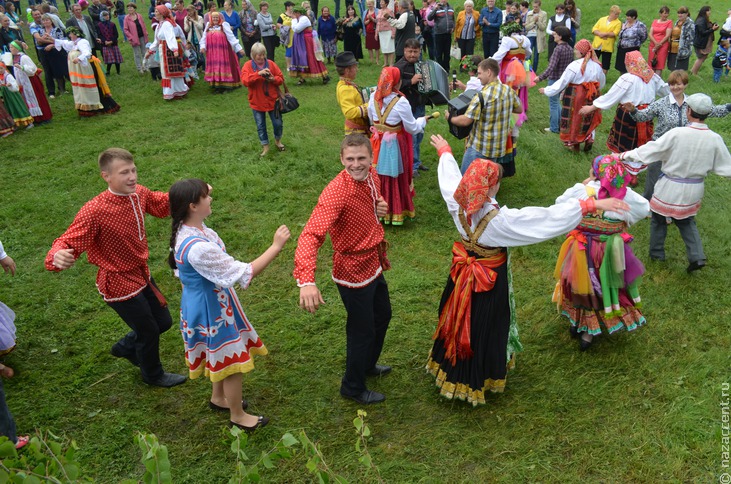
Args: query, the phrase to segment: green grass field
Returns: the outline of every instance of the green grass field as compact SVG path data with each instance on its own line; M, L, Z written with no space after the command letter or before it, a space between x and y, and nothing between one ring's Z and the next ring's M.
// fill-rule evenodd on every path
M41 428L77 442L84 473L98 483L140 478L143 472L134 438L135 431L154 432L169 449L174 483L225 482L234 470L225 416L208 410L210 383L199 379L169 390L144 385L134 367L109 355L109 348L127 328L94 290L95 268L83 259L61 275L44 271L43 260L54 239L64 231L81 205L107 187L97 173L96 156L106 147L121 146L134 153L142 184L163 191L180 178L201 177L215 187L213 213L208 222L226 242L231 255L250 262L267 247L278 224L287 224L294 236L278 259L239 296L250 319L270 351L244 379L244 392L253 412L272 417L271 424L251 438L251 455L270 449L286 430L303 429L318 443L331 469L355 483L376 479L358 463L352 422L358 406L337 394L345 357L344 310L329 274L331 249L328 241L321 251L317 282L327 303L314 317L297 308L298 290L291 276L296 240L325 184L341 169L338 157L343 121L335 99L335 83L291 86L302 107L286 116L283 141L288 151L259 158L260 147L244 89L215 97L201 80L184 101L163 102L159 84L136 73L130 49L125 43L122 76L109 75L110 88L123 110L114 115L79 120L70 94L53 100L54 122L0 141L3 197L0 207L1 240L19 267L16 277L3 276L0 299L17 312L18 348L4 361L18 373L4 387L21 435ZM518 322L525 351L519 354L504 394L491 395L481 408L442 399L424 368L437 318L437 304L449 270L451 245L457 234L438 191L435 151L423 142L423 162L432 169L416 180L416 219L400 228L386 227L393 270L387 273L394 313L381 362L394 366L394 372L370 385L388 396L386 403L366 409L373 438L368 447L385 482L717 482L722 472L722 384L729 382L731 242L731 222L726 212L731 193L730 181L710 175L698 223L708 258L708 267L688 277L683 243L674 227L669 230L667 263L651 263L647 254L649 220L632 227L635 252L648 266L641 289L648 324L634 333L600 337L590 351L581 354L550 299L560 239L512 251ZM498 199L507 206L549 205L564 189L586 177L592 156L567 152L556 138L542 132L548 124L548 100L532 90L528 122L520 133L516 177L504 181ZM166 264L170 221L148 218L149 265L176 318L181 289ZM731 78L714 85L709 60L697 78L692 78L687 93L706 92L718 103L729 102ZM301 458L282 462L262 475L264 482L304 482L312 479ZM161 337L161 356L167 371L186 372L181 341L176 326ZM588 27L608 10L609 1L579 6ZM373 86L380 70L365 59L357 82ZM634 5L648 26L661 3ZM600 154L613 113L607 111L593 154ZM710 120L709 127L728 137L731 119ZM426 134L447 133L445 120L430 122ZM726 5L713 0L713 19L722 24ZM458 160L462 155L461 142L449 137ZM281 48L276 62L284 64Z

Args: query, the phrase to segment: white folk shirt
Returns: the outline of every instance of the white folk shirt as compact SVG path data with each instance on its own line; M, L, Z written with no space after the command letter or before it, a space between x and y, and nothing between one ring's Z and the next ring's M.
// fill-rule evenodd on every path
M627 188L624 200L630 207L629 211L622 213L611 211L603 211L603 218L624 221L629 226L633 225L647 217L650 213L649 202L642 196L634 192L631 188ZM568 189L560 196L556 200L557 204L566 202L572 199L584 200L589 198L586 187L590 187L594 193L598 193L600 189L600 181L594 180L585 185L582 183L578 183Z
M578 198L573 198L546 208L542 207L528 207L520 209L500 208L498 214L491 220L478 240L478 244L483 247L510 247L523 246L538 243L567 233L578 225L582 218L582 211ZM462 178L460 169L452 154L447 152L441 155L438 168L438 178L441 193L456 227L463 238L468 238L459 219L460 205L454 200L454 194ZM471 217L471 229L475 229L481 219L491 211L496 209L497 202L493 198Z
M657 96L662 96L670 94L667 83L656 74L652 78L649 83L645 83L643 79L633 74L625 73L618 79L608 92L594 100L593 105L598 108L605 110L618 103L624 103L629 102L636 106L652 103Z
M554 96L562 92L570 84L581 84L587 82L599 82L601 90L605 87L606 78L601 65L590 60L587 64L584 74L581 73L581 66L584 59L582 58L571 62L564 71L559 79L551 85L544 89L545 96Z
M662 162L662 175L655 186L654 194L650 204L652 211L664 216L679 219L689 218L698 212L704 192L704 179L711 172L731 179L731 156L721 136L710 130L704 123L689 123L689 125L672 129L658 139L620 155L631 169L641 171L645 165L658 161Z

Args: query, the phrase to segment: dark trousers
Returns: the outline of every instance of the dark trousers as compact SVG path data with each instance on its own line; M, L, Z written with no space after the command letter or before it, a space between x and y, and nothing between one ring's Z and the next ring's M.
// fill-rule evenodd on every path
M434 38L431 30L422 32L423 39L424 37L424 42L427 48L428 54L429 59L434 60L436 59L436 55L434 43Z
M339 292L347 313L346 334L346 369L342 380L340 394L355 396L360 394L367 389L365 382L367 370L372 369L378 361L383 347L385 337L391 317L391 307L387 283L382 273L378 278L368 285L361 288L350 288L338 285Z
M280 44L278 35L273 35L271 36L262 36L262 42L265 46L267 51L267 59L274 60L276 46Z
M473 56L474 52L475 39L465 39L459 38L457 41L459 47L461 51L461 57L466 55Z
M677 227L686 246L686 254L689 262L705 261L706 257L703 250L703 245L697 227L694 215L685 219L671 219ZM668 225L666 216L652 212L650 232L650 256L654 258L664 260L665 258L665 252L664 248Z
M159 354L159 336L172 327L172 319L167 307L161 306L149 284L143 291L133 298L124 301L107 303L124 321L132 330L115 344L120 356L135 355L140 363L140 369L144 380L153 380L164 374ZM149 283L154 285L154 280Z
M440 64L447 72L449 72L450 60L450 54L452 35L448 33L443 34L435 34L434 37L435 42L436 62Z
M491 57L498 50L499 46L499 33L497 32L493 33L483 32L482 42L483 46L483 50L484 58Z
M17 442L16 425L12 415L10 412L6 402L2 379L0 379L0 434L8 438L11 442L15 443Z

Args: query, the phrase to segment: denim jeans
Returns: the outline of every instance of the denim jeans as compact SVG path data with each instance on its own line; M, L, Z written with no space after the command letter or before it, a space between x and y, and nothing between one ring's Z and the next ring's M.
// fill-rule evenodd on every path
M531 65L534 72L538 73L538 68L539 56L537 42L537 37L527 37L530 41L532 53Z
M560 104L560 93L549 97L550 128L551 132L555 133L559 133L559 125L561 109ZM556 80L552 80L548 79L548 87L558 81Z
M123 34L123 38L126 43L128 40L125 33L124 32L124 22L126 15L126 14L122 15L118 15L118 21L120 28L121 33Z
M723 68L713 68L714 73L713 76L713 82L717 83L720 82L721 76L722 76Z
M465 151L463 157L461 167L461 171L463 175L475 159L482 158L486 158L485 156L472 147L470 145Z
M423 132L413 135L413 171L416 172L421 164L420 155L420 145L422 141L424 136ZM425 116L425 106L421 105L421 106L412 107L412 112L415 118L421 117Z
M267 112L259 111L252 109L257 128L258 136L262 145L268 145L269 142L266 125L266 116ZM283 123L282 118L276 118L274 115L274 110L268 112L273 128L275 140L280 140L283 132Z

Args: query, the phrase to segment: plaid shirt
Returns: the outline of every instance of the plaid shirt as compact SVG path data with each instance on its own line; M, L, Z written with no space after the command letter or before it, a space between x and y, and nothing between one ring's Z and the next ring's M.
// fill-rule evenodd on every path
M574 60L573 53L573 47L567 43L563 43L556 46L553 53L550 58L548 67L538 78L538 82L547 79L555 81L559 79L570 63Z
M492 159L504 156L506 152L507 138L510 134L510 117L515 106L520 105L520 101L516 93L512 88L497 81L494 81L483 87L482 92L484 107L480 104L480 97L476 95L470 103L465 113L467 117L473 120L472 128L468 140L468 145L483 155Z

